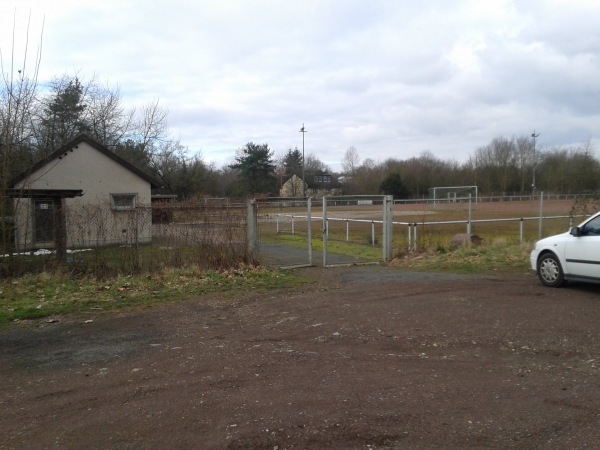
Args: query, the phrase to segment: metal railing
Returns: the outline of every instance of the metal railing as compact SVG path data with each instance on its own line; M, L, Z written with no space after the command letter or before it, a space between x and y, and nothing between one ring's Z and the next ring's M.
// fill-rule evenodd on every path
M447 225L466 224L466 235L471 235L472 224L481 223L491 223L514 222L518 222L519 226L519 241L521 244L524 240L524 222L529 221L539 221L539 226L538 239L541 239L542 223L546 220L569 219L569 227L572 226L574 218L582 218L586 216L574 215L561 215L557 216L529 217L507 218L488 219L466 220L419 222L393 222L394 225L407 226L407 242L409 251L415 251L417 248L417 239L418 235L417 230L420 227L440 225Z

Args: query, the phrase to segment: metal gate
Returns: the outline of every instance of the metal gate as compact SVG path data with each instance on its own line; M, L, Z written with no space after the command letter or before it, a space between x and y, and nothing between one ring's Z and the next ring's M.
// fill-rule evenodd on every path
M391 196L370 196L352 197L324 197L320 199L271 198L253 200L255 220L249 218L248 223L256 223L256 230L249 230L249 242L253 242L255 236L256 247L255 252L259 260L267 264L282 267L298 267L315 265L326 266L373 263L389 260L391 255L392 229L392 212L393 200Z
M312 244L312 228L313 224L312 211L312 199L290 198L255 199L256 211L256 253L259 260L267 264L282 267L300 267L313 265Z

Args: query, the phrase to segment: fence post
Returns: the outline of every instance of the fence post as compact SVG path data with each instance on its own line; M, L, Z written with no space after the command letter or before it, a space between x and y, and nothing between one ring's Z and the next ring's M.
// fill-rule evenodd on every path
M291 230L293 236L295 233L295 227L294 216L292 213L291 218Z
M545 192L541 191L540 196L540 213L538 231L538 239L541 239L542 237L542 233L543 213L543 199L544 193Z
M523 226L524 220L522 217L520 220L520 243L524 242L523 241Z
M469 192L468 199L468 212L467 231L467 236L469 239L469 243L471 242L470 237L471 237L472 227L472 216L471 199L471 195Z
M413 250L416 251L417 249L417 223L414 224L413 235Z
M327 237L328 232L327 227L327 200L326 196L323 196L323 203L322 226L323 233L322 237L323 257L323 267L327 267Z
M247 216L246 220L247 226L247 250L249 258L252 262L256 259L257 241L257 229L258 231L257 222L257 204L255 199L253 199L248 202L247 207Z
M383 230L383 244L382 242L383 260L387 261L391 260L392 256L392 245L393 223L393 207L394 203L393 196L387 194L384 198Z
M312 267L312 202L310 196L307 200L307 228L308 250L308 262Z
M279 231L279 221L280 215L278 212L276 215L276 232L278 235Z
M346 219L346 242L350 241L349 240L349 221L350 220Z
M408 244L408 251L409 253L412 249L411 244L411 224L409 223L407 224L408 236L407 240Z
M375 223L376 222L372 221L371 232L371 238L372 246L375 246Z

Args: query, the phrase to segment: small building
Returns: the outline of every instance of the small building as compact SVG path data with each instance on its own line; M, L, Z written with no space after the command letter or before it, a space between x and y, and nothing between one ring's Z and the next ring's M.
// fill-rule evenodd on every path
M13 200L14 245L17 251L39 248L57 248L58 237L63 236L67 247L80 247L119 244L146 243L152 240L151 188L159 187L158 183L145 173L86 135L81 135L57 150L10 181L9 186Z
M287 178L285 182L282 184L279 195L280 197L293 198L303 198L305 192L306 186L302 186L304 185L302 178L298 177L297 175L293 174Z
M317 172L312 175L312 179L307 183L309 188L309 195L313 197L318 198L328 195L340 195L340 184L334 176L327 172Z

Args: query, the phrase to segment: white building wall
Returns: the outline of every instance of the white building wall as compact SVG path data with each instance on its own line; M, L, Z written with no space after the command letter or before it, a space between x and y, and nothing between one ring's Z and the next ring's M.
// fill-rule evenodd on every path
M83 196L65 200L67 215L67 247L105 245L119 243L142 243L151 241L151 184L87 143L81 142L16 185L16 189L83 189ZM17 223L17 244L19 248L33 247L33 202L28 199L17 199L15 215ZM135 194L137 209L133 210L116 210L112 208L111 194Z

